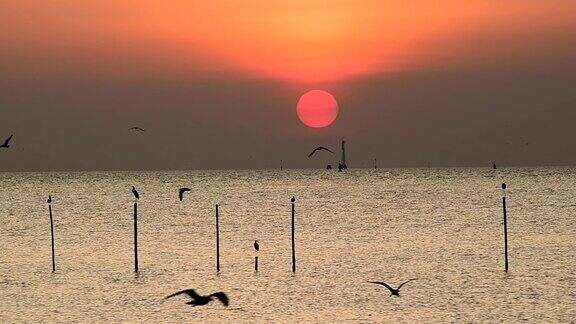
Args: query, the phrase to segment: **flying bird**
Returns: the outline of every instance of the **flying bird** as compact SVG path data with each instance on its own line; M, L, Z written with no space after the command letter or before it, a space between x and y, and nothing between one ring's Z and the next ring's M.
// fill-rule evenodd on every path
M256 251L257 253L259 250L259 245L258 240L255 240L254 243L254 248Z
M314 152L321 150L325 150L333 154L333 150L332 152L330 149L320 146L316 148L307 156L310 157L316 153Z
M52 198L49 194L48 200L47 198L47 202L48 204L52 203Z
M371 283L381 285L386 287L390 292L391 293L390 296L396 296L400 297L399 292L402 286L411 281L416 280L415 278L406 281L399 285L397 289L394 288L387 284L383 282L370 281L369 283Z
M181 201L183 200L183 196L185 192L188 192L192 190L188 188L180 188L179 191L179 200Z
M6 139L2 145L0 145L0 148L8 148L10 147L9 143L11 140L13 136L13 134L11 135Z
M135 130L143 132L145 132L145 129L138 127L132 127L127 130Z
M175 293L170 295L164 298L166 299L180 295L185 294L193 299L185 304L197 306L205 305L209 303L215 298L221 301L225 306L229 306L229 300L227 296L224 292L217 292L206 296L202 296L196 293L194 289L187 289Z
M132 192L136 200L139 200L140 197L138 192L134 186L132 186Z

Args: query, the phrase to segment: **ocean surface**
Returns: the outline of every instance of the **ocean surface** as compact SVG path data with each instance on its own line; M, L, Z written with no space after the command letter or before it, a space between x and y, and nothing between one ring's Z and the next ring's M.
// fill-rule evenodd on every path
M345 322L349 323L448 322L554 322L575 323L576 315L576 168L469 168L431 169L350 169L345 172L310 170L13 173L0 173L0 322L191 322L264 323ZM231 300L228 308L217 302L196 308L185 304L185 296L164 300L165 295L191 287L204 294L224 290ZM510 272L504 273L503 244L502 181L507 183ZM136 186L141 196L138 208L139 274L134 274L132 185ZM53 195L57 272L51 272L50 226L46 198ZM291 272L291 199L296 196L297 273ZM220 205L221 272L217 274L215 263L215 203ZM395 286L409 278L418 278L402 287L401 297L390 297L385 288L367 281L384 281ZM260 240L259 272L254 272L254 239ZM178 198L179 187L191 188L181 203Z

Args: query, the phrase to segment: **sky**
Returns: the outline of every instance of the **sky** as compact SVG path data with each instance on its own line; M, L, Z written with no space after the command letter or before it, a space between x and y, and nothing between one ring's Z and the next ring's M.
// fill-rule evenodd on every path
M346 139L348 167L371 167L375 157L380 167L461 166L491 166L493 161L503 166L576 165L576 139L573 126L576 112L576 0L479 0L457 1L289 0L199 1L191 0L137 1L95 0L73 1L4 0L0 2L0 140L14 134L10 149L0 150L0 171L277 168L282 160L285 168L316 168L338 163L338 156L324 152L308 159L307 154L319 144L337 150L342 139ZM299 121L295 107L301 95L312 89L328 91L337 99L340 113L332 125L322 128L310 128ZM128 132L131 126L141 126L146 132Z

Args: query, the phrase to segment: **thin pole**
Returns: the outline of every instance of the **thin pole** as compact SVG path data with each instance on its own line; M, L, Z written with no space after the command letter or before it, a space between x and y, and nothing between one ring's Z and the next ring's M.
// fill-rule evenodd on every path
M219 239L219 208L218 204L215 205L216 209L216 264L217 272L221 271L220 270L220 258Z
M256 255L255 258L255 271L258 271L258 255Z
M507 217L506 202L506 198L505 194L506 184L502 183L503 195L502 199L503 203L503 213L504 233L504 248L505 268L505 272L508 272L509 267L508 262L508 245L507 224Z
M51 229L51 244L52 264L52 271L54 272L56 271L55 254L55 241L54 234L53 217L52 212L51 203L49 203L49 213Z
M291 202L291 232L292 252L292 271L295 272L296 270L296 261L295 240L295 197L292 197Z
M136 201L134 204L134 266L135 272L138 272L138 249L137 220L137 207L138 205Z

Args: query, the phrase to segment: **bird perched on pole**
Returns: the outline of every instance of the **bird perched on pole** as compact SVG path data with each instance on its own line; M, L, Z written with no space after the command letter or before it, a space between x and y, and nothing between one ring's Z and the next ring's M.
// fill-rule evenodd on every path
M49 194L48 200L47 198L47 203L50 204L52 203L52 198Z
M179 191L179 200L181 201L183 200L183 196L185 192L188 192L192 190L188 188L180 188Z
M258 240L255 240L254 243L254 248L257 253L259 250L259 245Z
M140 197L138 192L134 186L132 186L132 192L136 200L139 200Z

